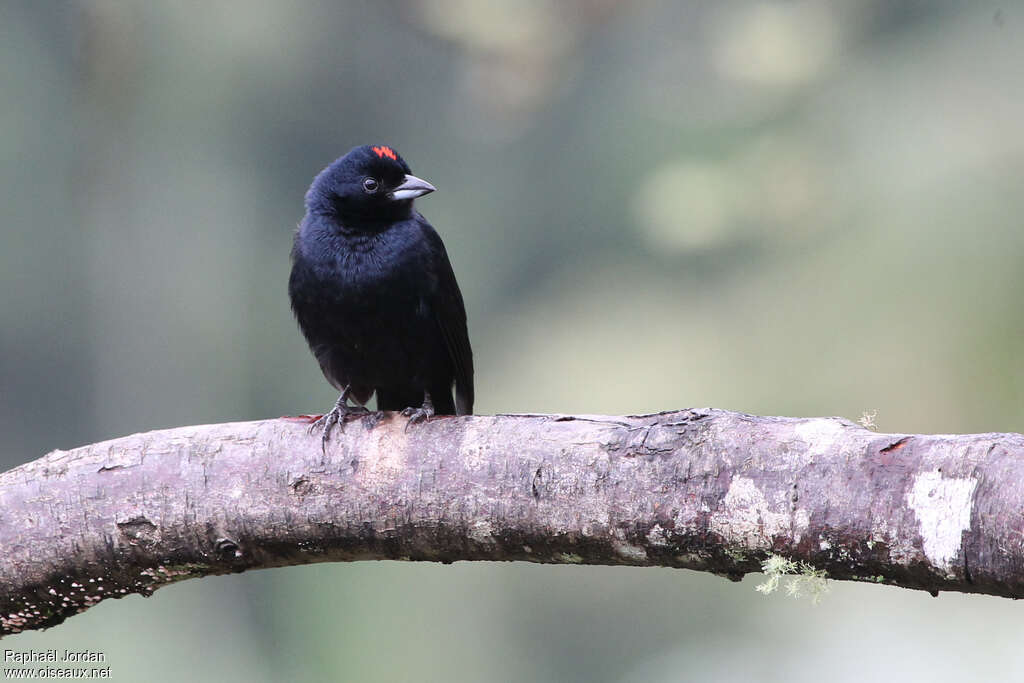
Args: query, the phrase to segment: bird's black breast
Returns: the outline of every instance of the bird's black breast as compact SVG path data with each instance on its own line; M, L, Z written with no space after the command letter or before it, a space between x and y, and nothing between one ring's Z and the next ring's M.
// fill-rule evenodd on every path
M388 230L376 234L346 235L326 230L307 217L296 236L289 292L297 320L327 378L338 388L351 384L374 388L388 387L420 391L439 382L451 385L453 370L429 303L437 287L429 246L423 237L422 227L411 220L391 226Z

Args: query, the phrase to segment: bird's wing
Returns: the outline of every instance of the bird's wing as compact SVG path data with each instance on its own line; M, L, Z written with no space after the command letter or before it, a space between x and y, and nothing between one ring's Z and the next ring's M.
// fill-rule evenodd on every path
M328 344L320 344L315 346L311 344L311 349L319 364L323 374L330 384L335 387L338 391L342 391L347 384L347 380L334 361L331 346Z
M474 398L472 350L469 339L464 302L445 248L439 235L428 226L426 232L436 266L437 284L430 305L453 364L455 372L456 413L460 415L472 413Z

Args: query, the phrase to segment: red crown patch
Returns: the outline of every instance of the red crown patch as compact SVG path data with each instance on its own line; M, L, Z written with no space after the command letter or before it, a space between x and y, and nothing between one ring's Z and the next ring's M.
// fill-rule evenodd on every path
M380 158L384 158L386 157L392 160L397 160L396 154L390 147L384 146L373 146L372 151Z

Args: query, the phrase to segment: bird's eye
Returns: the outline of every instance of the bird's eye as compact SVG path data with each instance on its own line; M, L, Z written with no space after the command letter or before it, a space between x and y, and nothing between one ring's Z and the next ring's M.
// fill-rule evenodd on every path
M363 180L363 189L368 193L373 193L377 191L379 184L377 180L371 177L368 177Z

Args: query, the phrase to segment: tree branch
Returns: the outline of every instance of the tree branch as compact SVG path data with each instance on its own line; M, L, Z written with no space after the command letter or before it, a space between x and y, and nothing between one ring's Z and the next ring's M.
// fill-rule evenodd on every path
M516 415L440 418L409 427L394 414L372 414L336 429L325 451L303 424L282 420L187 427L135 435L48 455L0 475L0 620L4 634L54 625L106 598L153 591L171 582L207 575L313 562L394 559L439 561L514 560L553 563L656 565L709 571L737 580L758 569L770 552L808 562L835 579L880 582L910 588L1024 597L1024 436L1017 434L942 436L876 434L839 418L799 419L763 417L706 409L627 417Z

